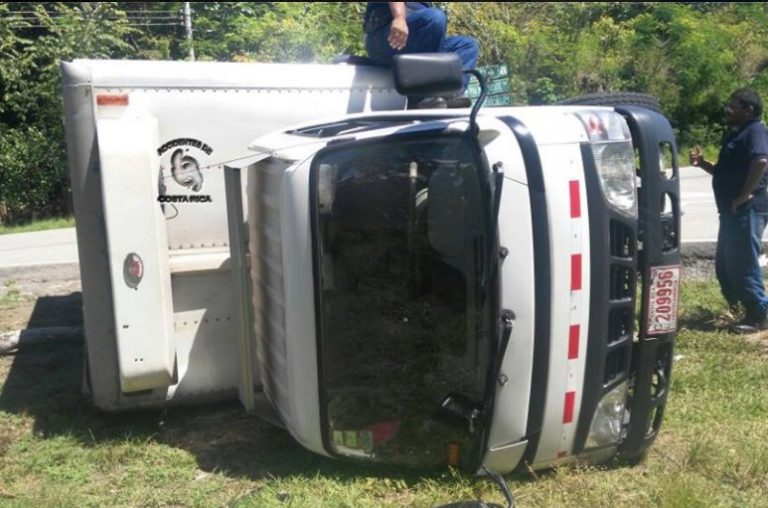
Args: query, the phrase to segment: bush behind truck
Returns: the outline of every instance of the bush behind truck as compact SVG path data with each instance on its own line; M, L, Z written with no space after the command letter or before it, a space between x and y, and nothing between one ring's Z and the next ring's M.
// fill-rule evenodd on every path
M330 457L414 467L455 466L484 475L572 463L641 458L660 430L669 384L680 278L678 167L662 167L678 158L670 123L659 113L632 103L631 96L582 98L583 105L482 108L482 95L471 110L405 111L405 95L454 93L461 85L461 68L453 56L419 55L403 58L390 70L350 65L246 64L79 60L62 65L67 138L82 277L86 339L85 388L96 406L109 412L239 397L244 407L285 428L306 448Z

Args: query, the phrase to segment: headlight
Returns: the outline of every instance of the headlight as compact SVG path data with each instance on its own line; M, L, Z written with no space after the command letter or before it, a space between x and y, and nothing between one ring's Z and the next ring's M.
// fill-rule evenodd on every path
M609 204L619 211L634 218L637 218L637 202L635 180L634 155L631 142L614 142L602 144L593 144L592 149L604 195Z
M635 171L634 151L631 140L631 135L625 120L618 114L611 111L589 111L577 114L584 125L589 136L601 186L605 199L614 208L620 212L633 218L637 218L637 201Z
M616 444L620 441L624 421L628 384L624 382L605 395L600 401L593 417L585 448L590 448L603 447Z

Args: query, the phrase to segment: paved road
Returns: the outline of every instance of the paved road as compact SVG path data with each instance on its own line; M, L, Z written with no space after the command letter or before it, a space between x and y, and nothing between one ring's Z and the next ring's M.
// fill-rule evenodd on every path
M39 232L24 233L5 235L0 235L0 267L16 267L41 266L78 263L78 256L75 229L71 228L62 229Z
M716 242L719 221L711 186L711 176L699 168L691 167L680 168L681 176L681 209L682 213L681 224L681 238L683 243L704 242Z
M76 239L74 228L49 231L8 235L0 235L0 267L17 267L78 263ZM681 181L682 239L683 243L710 243L715 241L717 234L718 220L711 189L709 175L696 168L686 167L681 169Z

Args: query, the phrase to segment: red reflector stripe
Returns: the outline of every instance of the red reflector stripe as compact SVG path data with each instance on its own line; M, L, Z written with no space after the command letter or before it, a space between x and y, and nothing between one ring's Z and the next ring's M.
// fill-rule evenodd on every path
M566 392L563 422L564 424L572 423L573 419L575 403L575 392Z
M571 258L571 290L573 291L582 290L582 256L579 254L574 254Z
M581 216L580 189L579 185L579 181L570 181L570 194L571 216L573 218L580 218Z
M98 94L97 97L97 105L102 106L127 106L129 102L128 95L126 94Z
M570 328L569 344L569 348L568 359L570 360L577 359L579 354L580 327L579 325L572 325Z

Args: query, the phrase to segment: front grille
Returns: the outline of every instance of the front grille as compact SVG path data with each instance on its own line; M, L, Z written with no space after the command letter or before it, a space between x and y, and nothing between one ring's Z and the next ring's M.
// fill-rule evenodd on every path
M637 253L637 237L633 225L615 216L610 219L608 226L609 240L609 269L608 308L605 349L605 364L603 372L603 381L605 388L628 377L630 352L634 328L634 299L636 288L636 274L634 264Z
M633 313L631 308L624 307L612 309L609 315L609 323L607 343L610 345L630 338L632 333L632 319Z
M615 349L608 353L606 360L604 380L604 385L608 385L625 376L627 371L627 355L629 344Z
M662 250L664 253L668 253L677 249L679 242L679 236L676 229L676 223L673 215L665 215L661 217L662 235Z
M614 257L627 259L633 257L635 253L635 250L633 230L627 225L615 220L612 220L610 226L611 255Z
M633 270L627 267L618 265L612 265L610 272L610 300L615 301L630 299L632 296L634 288L633 279Z

